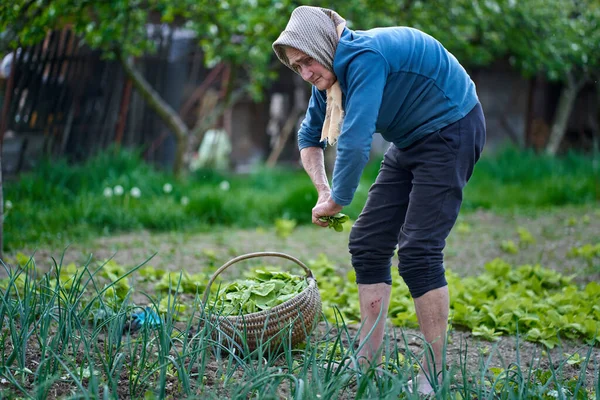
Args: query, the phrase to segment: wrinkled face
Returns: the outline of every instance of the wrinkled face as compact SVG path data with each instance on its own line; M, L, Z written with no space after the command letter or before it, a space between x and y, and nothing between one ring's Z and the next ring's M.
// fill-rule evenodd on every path
M288 47L286 49L286 55L292 68L301 75L304 80L310 83L320 90L328 90L336 81L336 76L324 66L308 55L294 48Z

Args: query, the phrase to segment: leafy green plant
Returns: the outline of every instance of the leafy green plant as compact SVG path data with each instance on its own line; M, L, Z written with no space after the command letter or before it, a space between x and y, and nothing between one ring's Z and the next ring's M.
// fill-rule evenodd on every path
M291 220L283 218L279 218L275 220L275 231L277 235L282 238L287 238L293 231L297 225L297 220Z
M346 214L338 213L332 216L325 216L318 218L322 222L328 222L328 227L333 229L337 232L341 232L345 229L343 224L349 220L349 218Z
M569 250L566 257L573 258L583 260L587 264L588 268L592 269L600 270L600 243L594 244L589 243L578 247L574 247Z
M300 276L296 276L285 272L261 270L254 271L247 279L237 280L226 285L219 293L216 303L216 307L226 315L233 315L254 313L275 307L294 297L303 291L307 286L306 279Z
M503 240L500 244L500 248L505 252L509 254L516 254L520 251L516 243L512 240Z
M591 262L595 258L600 257L600 243L594 244L589 243L579 247L574 247L569 250L568 255L570 257L579 257Z
M567 339L582 338L592 343L597 339L600 329L600 284L591 282L581 289L571 283L572 279L538 265L524 265L515 267L498 258L485 265L486 273L475 277L460 277L447 270L447 280L453 295L451 299L451 320L453 325L466 327L476 336L493 341L504 335L512 335L518 332L529 341L540 342L552 348L558 344L561 337ZM336 268L323 256L310 263L310 268L314 271L321 287L324 314L333 318L335 314L330 308L337 308L347 322L361 321L357 288L353 271L349 272L346 277L338 275ZM394 294L390 300L389 315L390 320L395 326L418 327L412 299L406 286L401 279L394 279L392 289ZM327 279L318 280L322 276L327 276Z
M530 231L523 227L519 227L518 226L517 231L519 238L519 245L521 248L525 248L536 243L535 239L533 236Z

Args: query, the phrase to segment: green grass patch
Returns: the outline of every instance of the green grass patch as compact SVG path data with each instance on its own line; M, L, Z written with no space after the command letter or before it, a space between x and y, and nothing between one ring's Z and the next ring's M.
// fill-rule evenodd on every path
M99 235L141 229L191 231L209 228L216 225L246 228L271 226L279 219L295 220L299 224L310 224L310 212L316 201L316 193L305 171L260 168L245 176L209 170L199 170L179 180L144 163L137 152L110 150L91 158L84 165L70 165L63 161L42 162L36 169L4 184L5 206L4 241L6 251L46 243L80 240ZM495 154L485 155L477 165L473 176L465 191L464 212L481 208L497 211L510 210L536 210L558 206L596 203L600 198L600 180L599 163L593 157L574 153L555 158L510 148ZM373 160L366 169L354 200L344 211L352 220L357 217L366 201L368 189L376 177L380 160Z

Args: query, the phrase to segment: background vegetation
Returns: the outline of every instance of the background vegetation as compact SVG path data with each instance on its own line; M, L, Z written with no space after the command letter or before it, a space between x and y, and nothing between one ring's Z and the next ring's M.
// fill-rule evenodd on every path
M221 62L229 66L237 77L231 80L222 104L214 110L217 115L246 92L258 100L275 76L277 63L271 48L272 43L285 26L292 10L302 4L333 8L348 20L349 28L368 29L379 26L406 25L421 29L437 38L468 67L483 67L501 59L508 59L513 67L525 77L543 76L563 84L547 147L548 153L555 154L564 135L568 119L578 93L586 83L597 82L600 75L600 55L596 47L600 39L600 3L596 0L495 0L485 1L455 0L450 7L444 0L426 1L402 0L354 1L230 0L226 1L170 0L117 0L109 2L102 0L19 0L0 5L0 52L38 43L44 39L49 29L71 28L88 47L100 50L105 57L117 59L136 89L176 137L177 143L174 171L177 175L184 170L184 156L189 137L202 135L211 125L199 120L194 126L187 126L180 116L154 89L135 66L132 58L155 52L157 44L147 37L146 31L148 22L169 24L186 28L194 32L204 54L204 63L209 67Z
M45 161L33 171L5 184L5 198L8 205L5 210L6 250L14 250L22 246L68 239L78 240L104 234L141 229L160 231L174 230L183 231L210 229L215 225L245 228L260 226L271 226L279 219L295 220L299 224L310 223L309 213L316 201L316 192L304 171L287 169L259 169L247 175L237 175L202 169L189 176L177 178L170 172L158 171L142 161L138 153L125 150L111 150L96 156L82 165L69 165L64 161ZM571 153L558 158L507 147L504 151L484 156L478 165L466 190L463 212L482 209L504 212L541 210L566 205L593 204L600 199L600 166L593 156ZM354 202L344 210L354 220L364 204L369 186L374 180L379 167L379 160L373 160L366 169ZM118 185L123 189L120 196Z
M320 256L309 264L317 276L328 276L320 282L326 318L305 348L285 349L278 357L230 352L214 339L214 326L207 324L198 296L220 260L247 248L249 236L260 236L258 229L241 234L238 228L275 227L276 234L258 239L283 245L294 225L308 225L317 194L303 170L259 168L244 176L204 169L186 175L183 155L191 136L201 136L219 114L245 93L259 100L274 77L277 64L270 47L298 0L17 0L0 3L0 53L41 43L51 29L71 28L81 39L81 43L119 62L134 87L175 136L178 144L173 171L160 171L145 163L137 151L111 148L76 166L50 156L30 172L0 184L0 221L4 221L4 248L11 256L2 261L14 267L0 283L0 397L163 398L167 396L209 398L290 397L301 399L349 397L410 398L407 381L414 377L427 346L412 339L387 336L384 363L361 373L331 362L356 358L356 287L346 258L334 261ZM587 154L569 153L556 156L575 98L584 85L594 85L600 95L600 2L596 0L454 0L305 1L301 3L336 9L353 29L409 24L435 36L468 67L485 67L504 59L525 78L543 77L562 85L545 154L513 147L483 155L467 188L455 240L463 247L447 248L452 265L475 263L455 256L459 253L486 259L483 273L473 277L447 273L453 291L452 326L469 330L470 342L454 346L459 361L441 375L439 398L595 398L600 389L600 364L596 356L600 287L595 280L600 252L592 210L600 200L600 168L597 143ZM226 94L212 116L189 127L136 68L135 58L155 53L157 44L147 37L147 23L171 25L193 31L209 68L221 63L233 71ZM132 266L92 259L86 249L86 262L63 263L63 259L38 269L33 259L18 250L49 247L59 254L68 242L100 247L93 239L121 232L135 232L135 239L104 249L104 254L126 246L162 252L163 262L155 268L139 258ZM327 242L338 256L347 236L330 237L301 226L287 244L311 256ZM413 329L417 322L407 288L396 278L391 323ZM359 214L381 162L375 158L367 167L353 204L343 210L353 219ZM479 347L467 357L474 338L495 341L504 335L515 335L515 343L498 350L500 366L491 366L492 351ZM127 329L133 313L143 305L161 316L158 324L147 324L136 334ZM543 227L527 230L528 217L507 223L496 216L553 214ZM576 280L529 262L550 259L559 271L577 273ZM545 345L543 352L529 351L521 363L522 339ZM184 251L188 264L172 255L190 240L197 246ZM562 220L565 206L583 206L582 216L572 213ZM488 259L498 252L528 265ZM172 238L143 236L140 231L172 232ZM481 209L492 211L477 219L463 216ZM185 232L216 237L198 244L200 236L178 234ZM569 347L562 340L586 342ZM473 251L476 239L486 243ZM504 362L516 348L515 360Z

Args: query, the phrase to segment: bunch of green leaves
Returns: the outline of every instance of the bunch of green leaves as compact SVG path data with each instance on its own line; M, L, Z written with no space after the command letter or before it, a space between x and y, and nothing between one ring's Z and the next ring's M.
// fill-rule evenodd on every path
M254 313L272 308L283 303L299 294L307 287L307 282L304 277L293 275L286 272L257 269L251 276L246 279L236 280L226 285L218 294L216 306L219 311L226 315L233 315Z
M328 227L333 229L337 232L342 232L344 228L343 229L343 224L349 220L349 217L345 214L342 213L338 213L332 216L324 216L319 218L320 221L328 223Z

